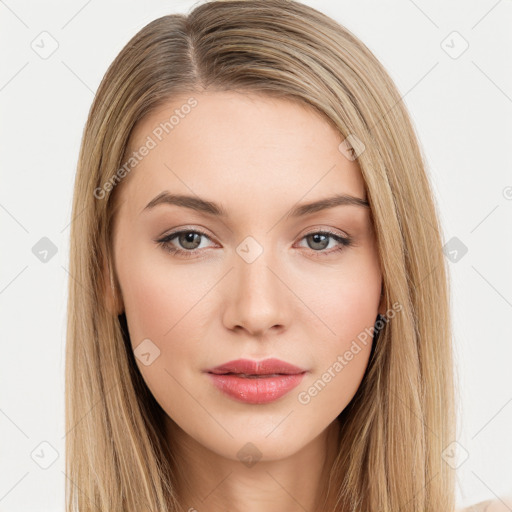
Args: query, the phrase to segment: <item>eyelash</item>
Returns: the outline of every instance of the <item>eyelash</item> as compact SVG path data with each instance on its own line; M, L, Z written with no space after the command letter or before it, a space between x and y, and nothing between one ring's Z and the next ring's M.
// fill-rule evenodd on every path
M164 250L174 255L186 258L195 257L195 255L198 251L197 249L191 250L179 249L168 244L175 238L184 233L192 233L200 235L210 240L210 237L205 233L199 230L191 229L176 231L156 241ZM327 230L323 230L319 231L313 231L303 236L301 240L309 236L317 234L322 235L326 235L335 240L341 245L336 249L328 251L322 250L318 251L310 250L314 253L314 257L321 257L342 251L345 247L349 247L353 245L353 239L349 237L343 237L337 234Z

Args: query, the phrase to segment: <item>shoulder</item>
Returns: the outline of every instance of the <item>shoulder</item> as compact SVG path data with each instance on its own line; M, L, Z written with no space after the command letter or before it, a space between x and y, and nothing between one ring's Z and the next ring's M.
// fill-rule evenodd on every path
M457 509L456 512L512 512L512 497L504 497L499 499L489 500L482 501L468 507L461 509Z

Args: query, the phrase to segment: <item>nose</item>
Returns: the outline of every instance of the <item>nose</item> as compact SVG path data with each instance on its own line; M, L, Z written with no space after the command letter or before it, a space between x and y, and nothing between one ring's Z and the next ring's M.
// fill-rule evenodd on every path
M269 250L265 250L255 261L248 262L237 255L234 261L234 268L228 278L225 294L225 306L223 318L224 325L229 329L246 331L254 337L263 337L271 331L279 331L284 330L288 327L293 306L294 294L289 288L287 274L271 255Z

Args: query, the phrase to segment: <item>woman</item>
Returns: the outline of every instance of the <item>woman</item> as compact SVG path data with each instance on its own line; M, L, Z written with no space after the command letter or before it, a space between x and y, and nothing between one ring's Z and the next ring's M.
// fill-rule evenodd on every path
M147 24L123 49L108 70L98 90L85 127L75 185L71 237L69 315L67 350L67 510L150 511L290 510L331 511L454 511L454 470L447 455L456 436L448 287L439 221L416 137L398 90L374 55L346 29L316 10L291 0L203 2L188 15L168 15Z

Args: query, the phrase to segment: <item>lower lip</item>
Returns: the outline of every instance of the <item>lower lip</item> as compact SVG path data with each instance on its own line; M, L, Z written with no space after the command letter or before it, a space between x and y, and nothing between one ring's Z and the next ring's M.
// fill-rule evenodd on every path
M223 374L223 375L208 373L215 386L229 396L241 402L252 404L263 404L272 402L278 399L299 385L303 378L306 372L298 374L284 375L269 377L248 378L230 374Z

